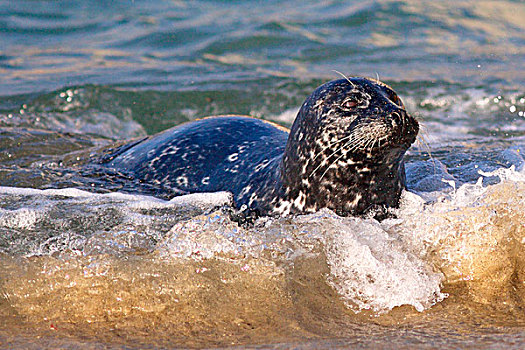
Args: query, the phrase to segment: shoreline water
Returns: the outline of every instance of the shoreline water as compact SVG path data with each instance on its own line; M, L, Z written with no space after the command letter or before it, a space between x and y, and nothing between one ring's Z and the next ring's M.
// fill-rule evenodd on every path
M521 71L525 57L525 6L518 1L366 1L330 2L302 1L253 3L201 1L64 1L0 1L0 191L0 348L297 348L522 348L525 343L524 315L525 237L524 227L525 77ZM166 199L132 195L133 186L110 172L88 177L82 168L94 153L120 142L151 135L183 122L217 114L247 114L290 126L304 99L320 84L339 77L333 69L349 75L377 77L392 86L421 125L421 140L407 152L407 190L395 219L342 218L328 211L288 218L264 218L252 226L239 225L228 216L228 196L224 193Z

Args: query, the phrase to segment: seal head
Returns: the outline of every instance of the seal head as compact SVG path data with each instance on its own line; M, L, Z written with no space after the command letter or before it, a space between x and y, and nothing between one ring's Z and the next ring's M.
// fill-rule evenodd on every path
M289 203L283 202L282 211L315 211L324 207L330 208L340 214L360 214L373 207L381 206L398 207L400 194L405 185L405 176L403 158L406 151L415 140L419 129L418 122L407 113L401 100L391 88L381 82L363 78L353 78L348 80L342 79L324 84L312 93L302 106L292 127L283 159L283 188Z
M365 78L351 78L329 82L316 89L304 102L289 133L264 121L248 117L236 116L213 117L181 125L117 151L106 159L106 164L142 182L157 186L160 192L179 194L197 192L228 191L233 192L235 206L245 213L254 213L258 215L285 215L297 213L313 212L325 207L344 215L361 214L374 207L396 207L405 182L403 159L405 152L415 140L419 129L417 121L406 112L402 102L393 90L381 82Z

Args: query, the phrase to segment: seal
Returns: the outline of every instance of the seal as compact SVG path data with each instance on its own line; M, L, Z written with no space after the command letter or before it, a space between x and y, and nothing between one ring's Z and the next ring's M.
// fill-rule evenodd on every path
M341 215L358 215L378 207L397 207L405 183L404 156L406 151L415 140L419 129L418 121L407 113L401 100L389 86L376 80L358 77L330 81L317 88L303 103L289 132L283 128L262 120L243 116L225 116L211 117L183 124L120 149L106 159L106 165L129 175L138 180L179 194L201 192L228 191L233 193L235 207L243 212L258 215L284 215L313 212L326 207Z

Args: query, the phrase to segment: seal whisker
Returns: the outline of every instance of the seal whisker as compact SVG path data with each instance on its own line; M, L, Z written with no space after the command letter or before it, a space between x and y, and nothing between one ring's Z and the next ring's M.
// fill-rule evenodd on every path
M371 151L373 147L371 147L371 146L375 140L373 139L369 139L364 148L367 152L370 152Z
M351 151L363 147L367 140L365 133L353 133L346 139L350 138L346 144L337 149L332 153L315 168L309 176L309 177L313 176L318 169L322 166L331 158L336 154L344 149L348 146L353 146L348 150ZM316 157L320 155L323 152L320 152ZM339 156L338 160L341 158ZM356 137L360 136L360 138ZM336 142L340 142L340 140Z
M332 166L333 165L339 161L345 154L344 153L342 154L329 165L325 170L321 176L319 181L321 181L328 171Z
M361 148L364 143L367 139L362 136L358 139L354 140L356 142L350 143L350 142L345 145L350 147L348 149L349 152L354 151L357 149Z
M430 147L428 142L425 137L426 131L427 130L422 129L420 133L418 135L416 139L416 141L422 145L426 150L429 155L430 158L432 158L431 152L430 151Z
M436 173L436 161L432 155L430 147L428 142L425 138L425 137L422 133L417 136L416 141L422 145L428 155L434 166L434 173Z
M369 144L375 142L375 140L373 139L369 139L361 138L359 142L355 144L350 145L352 146L347 152L351 151L356 148L360 146L364 148L365 150L367 149ZM320 178L321 181L330 168L342 158L346 155L343 153L338 157L327 167L323 173ZM341 147L338 151L342 151L345 147ZM345 146L349 145L349 143L348 142ZM332 155L336 153L335 151Z
M369 151L372 151L374 148L376 144L379 139L375 139L370 146Z
M354 142L351 146L350 151L353 151L357 149L364 149L364 147L368 140L370 140L371 139L367 136L372 133L372 129L368 127L362 127L357 129L357 136L359 136L355 138Z
M341 151L345 148L346 145L344 145L337 149L332 153L316 167L309 176L309 177L313 176L318 169L322 166L332 157L337 153Z
M334 145L343 141L348 141L345 145L336 150L327 157L327 161L329 159L338 152L351 143L355 143L359 144L359 142L365 137L364 133L352 133L352 134L339 140L338 140L331 144L324 147L313 159L314 160L320 156L321 155L322 155L324 150L331 148L331 145ZM321 163L312 173L310 176L323 164ZM360 129L359 127L355 129L358 130ZM362 137L358 139L357 136L358 136ZM364 129L362 126L361 128Z
M356 87L346 75L336 70L331 70L334 72L340 75L344 78L350 83L353 88L357 88Z
M338 143L342 142L351 138L355 137L355 135L353 134L351 134L338 140L323 147L319 153L317 153L313 159L314 160L320 156L326 149L332 148L332 146Z
M351 140L354 142L350 143L350 142L346 145L351 147L347 150L350 151L354 151L358 149L363 149L363 147L369 139L366 136L366 134L360 134L359 137L354 140Z

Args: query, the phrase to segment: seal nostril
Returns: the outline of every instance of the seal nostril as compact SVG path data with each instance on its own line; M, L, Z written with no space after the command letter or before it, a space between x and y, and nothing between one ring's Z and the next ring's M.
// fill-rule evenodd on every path
M390 119L393 126L398 126L403 124L402 121L402 117L399 112L394 112L390 114Z

